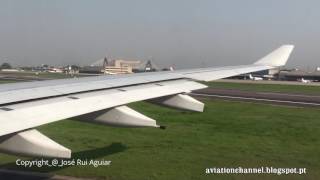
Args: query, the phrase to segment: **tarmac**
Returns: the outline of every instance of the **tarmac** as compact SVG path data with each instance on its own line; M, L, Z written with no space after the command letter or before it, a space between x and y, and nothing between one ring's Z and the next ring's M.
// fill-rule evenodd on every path
M221 99L233 100L240 101L259 102L271 104L276 104L293 106L306 107L320 107L320 95L313 95L297 94L285 93L263 92L257 92L240 90L230 89L207 88L206 89L198 90L191 93L189 94L196 97L205 97Z
M234 83L257 84L271 84L288 85L293 85L310 86L320 86L320 82L316 82L304 83L297 81L285 81L267 80L254 81L252 80L246 80L228 79L220 79L222 80L217 80L214 82L223 82Z

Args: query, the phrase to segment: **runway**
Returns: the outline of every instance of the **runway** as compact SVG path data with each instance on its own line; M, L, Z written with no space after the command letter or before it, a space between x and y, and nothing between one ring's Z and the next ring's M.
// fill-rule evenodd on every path
M266 84L283 85L291 85L308 86L320 86L320 82L316 82L304 83L296 81L285 81L267 80L260 81L246 80L228 79L221 79L216 81L216 82L220 82L235 83L252 84Z
M190 95L198 97L205 97L223 99L243 101L260 102L272 104L278 104L294 106L307 107L320 107L320 96L316 95L293 94L285 93L262 92L245 91L241 90L229 89L224 89L208 88L206 89L200 90L190 93Z

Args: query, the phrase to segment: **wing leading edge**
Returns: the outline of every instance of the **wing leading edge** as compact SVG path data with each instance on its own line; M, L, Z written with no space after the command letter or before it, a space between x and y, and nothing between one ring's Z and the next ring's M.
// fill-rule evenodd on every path
M106 77L95 77L66 80L57 80L41 82L36 82L20 83L0 86L0 95L5 98L0 99L0 123L2 124L0 130L0 150L8 153L32 156L57 157L70 158L72 154L70 150L51 140L33 129L38 126L65 119L74 117L77 119L113 126L136 127L159 127L154 120L143 115L125 106L126 104L138 101L149 100L171 107L201 112L203 111L204 104L189 96L183 93L207 87L192 80L210 81L246 73L275 68L285 65L294 47L293 45L284 45L254 63L249 65L194 69L168 72L145 73L130 75Z
M237 75L258 71L271 69L283 66L285 65L288 59L294 48L294 46L292 45L283 45L269 54L252 64L248 65L237 66L233 66L218 68L207 68L191 70L184 71L180 72L182 76L193 79L197 80L206 81L211 81L220 79Z

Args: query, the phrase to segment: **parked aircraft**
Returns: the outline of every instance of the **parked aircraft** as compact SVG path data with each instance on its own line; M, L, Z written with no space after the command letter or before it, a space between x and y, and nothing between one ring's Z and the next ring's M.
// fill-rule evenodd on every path
M162 127L157 124L155 120L148 117L127 107L126 104L138 101L153 99L167 106L200 112L204 111L204 104L184 93L208 87L196 81L211 81L219 79L252 72L271 69L285 65L294 47L293 45L284 45L252 64L239 66L217 67L170 71L131 74L127 75L89 77L73 79L53 80L33 82L26 82L0 85L0 151L8 153L29 156L44 157L67 158L71 158L71 150L55 142L33 128L46 124L51 123L69 118L77 119L106 125L128 127Z
M311 80L307 80L303 78L299 79L301 80L297 80L303 83L311 83L312 81Z
M250 80L259 81L259 80L263 80L263 78L259 77L255 77L251 75L253 74L249 74L249 76Z

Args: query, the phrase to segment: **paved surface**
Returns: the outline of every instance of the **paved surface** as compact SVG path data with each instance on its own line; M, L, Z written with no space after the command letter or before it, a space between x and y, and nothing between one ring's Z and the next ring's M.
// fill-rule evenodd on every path
M293 94L285 93L260 92L256 92L239 90L230 89L226 89L206 88L208 89L199 90L192 93L191 94L191 95L201 97L209 97L214 98L234 100L247 101L255 101L274 104L282 104L294 106L298 106L307 107L307 106L320 107L320 96L314 95Z
M293 85L310 86L320 86L320 82L303 83L302 82L294 81L282 81L266 80L257 81L249 80L244 80L228 79L221 79L214 82L225 82L234 83L257 84L272 84L289 85Z

